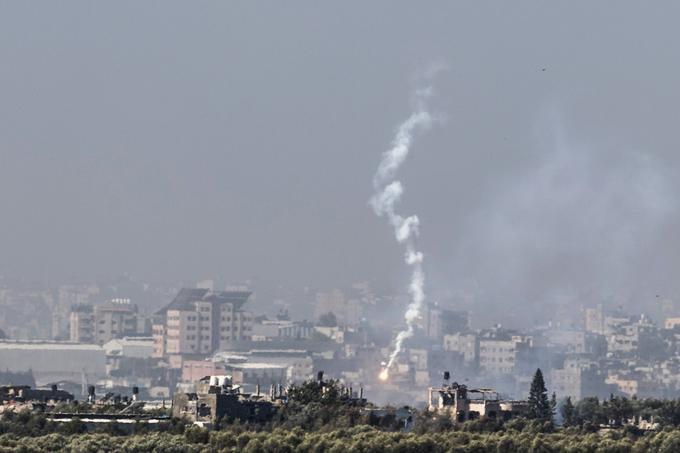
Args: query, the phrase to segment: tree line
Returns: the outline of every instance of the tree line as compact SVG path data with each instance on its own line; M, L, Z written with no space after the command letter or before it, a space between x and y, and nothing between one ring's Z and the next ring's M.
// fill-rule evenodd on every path
M667 430L635 436L622 430L610 430L604 434L586 433L570 428L550 433L537 432L528 425L523 430L509 429L497 432L450 431L425 434L383 431L369 426L357 426L352 428L310 432L297 428L291 430L280 428L270 431L257 431L238 429L211 431L196 427L188 427L183 434L157 431L143 435L119 436L106 433L91 433L72 435L54 433L35 437L6 434L0 435L0 453L13 451L34 452L124 452L128 453L145 452L242 452L246 453L265 452L297 452L304 453L321 452L344 453L350 451L369 453L397 452L402 453L430 452L439 453L451 452L462 453L533 453L546 452L638 453L647 452L668 453L680 451L680 430Z
M446 452L641 452L645 451L662 452L680 451L680 400L629 399L613 395L608 399L586 398L575 403L566 398L558 408L555 395L549 397L541 371L537 370L531 385L526 415L506 421L482 418L461 424L453 423L449 415L399 408L375 408L368 402L352 397L340 382L332 380L320 384L314 380L290 388L288 404L281 407L269 421L255 423L226 417L211 431L191 425L187 420L173 419L151 426L140 420L125 429L113 422L90 430L77 418L68 423L50 422L47 414L30 412L6 413L0 419L0 453L7 451L80 451L84 452L187 451L318 452L327 451L398 452L423 451ZM635 417L658 422L658 431L643 431L627 423ZM555 414L561 414L562 425L555 423ZM408 426L403 423L405 412L410 418Z

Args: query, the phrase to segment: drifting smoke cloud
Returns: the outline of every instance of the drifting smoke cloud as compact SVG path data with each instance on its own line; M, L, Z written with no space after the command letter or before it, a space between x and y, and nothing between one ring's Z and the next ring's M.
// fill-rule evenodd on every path
M394 179L398 170L406 159L410 151L414 135L417 131L424 131L430 128L433 118L426 108L426 101L432 94L432 87L416 90L414 112L399 127L390 149L384 152L373 182L375 193L371 200L371 204L376 214L381 217L385 216L393 228L397 241L405 246L405 262L412 268L412 272L409 290L411 301L405 313L406 329L399 332L396 338L394 350L390 355L387 365L381 374L381 378L385 379L390 368L403 347L403 342L413 335L417 320L421 317L423 306L425 300L424 283L425 278L422 266L424 255L416 249L415 241L419 233L419 219L415 214L405 218L395 211L395 206L400 200L404 190L402 185L399 181Z
M458 243L454 265L448 273L456 276L456 286L466 292L480 294L485 310L479 314L481 324L500 321L526 325L535 321L561 318L555 308L570 306L573 312L580 303L590 304L613 298L619 303L634 301L639 304L672 290L669 280L664 255L672 255L667 244L673 244L674 219L677 213L672 179L663 164L648 154L602 146L585 146L568 142L557 127L551 143L543 144L541 155L521 173L503 180L500 191L468 218L455 236Z

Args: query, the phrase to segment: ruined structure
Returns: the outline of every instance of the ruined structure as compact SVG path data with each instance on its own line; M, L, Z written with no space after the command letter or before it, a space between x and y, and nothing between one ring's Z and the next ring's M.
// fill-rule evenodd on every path
M460 423L481 418L500 419L507 420L526 411L527 407L527 401L500 400L498 394L495 390L487 388L470 389L465 385L456 382L448 383L450 377L449 372L444 372L444 384L440 387L430 387L428 391L428 411L448 414L454 422Z
M56 383L49 389L33 389L29 386L22 385L20 386L0 386L0 403L5 404L16 402L30 402L55 404L59 402L69 402L73 400L73 395L68 392L58 389Z
M245 421L254 421L263 422L268 420L275 414L275 405L285 399L282 386L272 386L268 395L260 394L259 387L254 394L242 393L240 386L232 385L231 376L223 375L221 376L206 376L196 383L196 393L176 393L173 399L172 413L174 417L185 418L197 424L210 426L225 417Z

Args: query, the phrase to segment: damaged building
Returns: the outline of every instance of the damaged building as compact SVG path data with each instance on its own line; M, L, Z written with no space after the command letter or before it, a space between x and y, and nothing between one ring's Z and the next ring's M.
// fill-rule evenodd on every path
M57 404L63 402L70 402L74 400L73 395L66 391L58 389L56 384L53 384L50 389L34 389L27 385L16 385L0 386L0 414L4 412L11 411L33 410L35 409L44 410L48 407L53 407Z
M176 393L173 399L172 413L174 417L185 418L197 424L210 426L214 424L223 418L236 419L243 421L264 422L269 420L275 414L276 404L284 399L282 386L271 386L270 390L268 395L261 394L258 388L254 394L242 393L240 385L232 385L231 376L224 375L220 376L207 376L198 381L195 393Z
M449 385L450 372L444 372L444 384L440 387L430 387L428 391L428 411L448 414L454 422L461 423L482 418L508 420L513 417L524 414L528 406L526 401L506 400L501 400L494 389L486 388L469 388L465 385L454 382Z

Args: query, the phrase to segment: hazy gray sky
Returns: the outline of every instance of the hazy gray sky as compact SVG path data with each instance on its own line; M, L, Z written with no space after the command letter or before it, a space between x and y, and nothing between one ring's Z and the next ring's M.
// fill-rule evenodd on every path
M218 276L235 282L254 277L287 283L335 286L367 278L399 287L408 274L388 227L368 208L373 173L399 122L409 114L409 98L417 72L433 61L445 61L450 69L437 77L432 107L447 119L418 141L400 177L407 189L400 211L419 214L430 290L480 288L519 299L554 292L680 291L675 274L680 264L677 202L680 55L677 2L334 2L5 2L0 4L0 271L8 274L92 277L128 272L149 278L184 279Z

